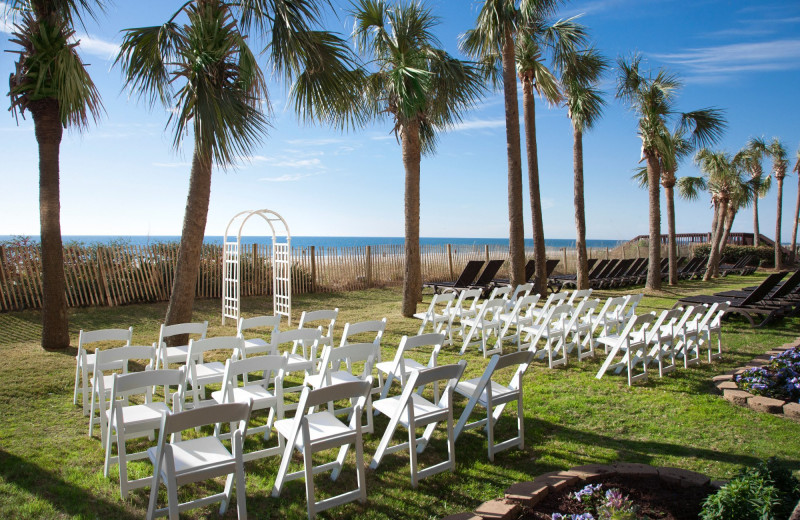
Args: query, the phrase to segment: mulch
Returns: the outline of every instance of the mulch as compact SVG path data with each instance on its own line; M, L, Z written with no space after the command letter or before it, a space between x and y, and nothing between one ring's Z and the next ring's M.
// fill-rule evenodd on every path
M657 477L646 477L622 475L614 475L601 480L604 490L616 488L629 497L638 507L637 517L664 520L697 520L703 502L707 496L715 491L711 486L697 487L683 487L666 483ZM550 520L552 513L557 512L563 514L579 514L585 512L585 507L576 500L569 498L570 494L583 488L587 483L581 482L556 493L552 493L532 508L525 508L519 519L532 520Z

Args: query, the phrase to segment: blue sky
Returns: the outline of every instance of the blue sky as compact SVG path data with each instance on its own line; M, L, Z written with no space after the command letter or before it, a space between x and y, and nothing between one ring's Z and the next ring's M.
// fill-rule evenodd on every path
M734 153L752 136L779 137L788 148L793 166L800 140L800 2L768 1L591 0L566 3L557 17L581 14L597 47L611 60L639 51L654 70L662 66L679 74L685 83L677 102L679 111L713 106L724 109L730 126L717 147ZM61 147L62 234L71 235L180 235L188 183L191 138L180 150L173 150L171 129L165 129L169 112L162 108L150 109L122 90L121 72L112 66L123 28L161 24L183 3L163 0L120 0L97 22L78 29L82 54L101 93L107 114L85 133L66 132ZM274 112L270 133L248 162L227 171L215 169L206 235L222 235L230 218L241 210L267 208L284 215L293 235L402 236L404 174L399 147L386 120L346 134L320 126L301 125L286 104L286 88L276 83L269 88ZM441 136L436 155L422 158L421 236L506 238L508 228L504 116L501 93L493 92L455 128ZM641 156L634 115L613 98L614 70L602 82L608 102L603 119L584 138L588 238L625 239L647 232L647 194L629 179ZM564 109L537 100L537 128L546 238L575 237L572 198L572 131ZM5 194L0 209L0 234L38 234L38 158L31 117L16 123L9 113L0 122L3 164L0 179ZM457 38L474 23L480 2L472 0L436 0L427 3L442 20L437 33L446 50L458 55ZM712 218L707 196L696 202L676 202L678 232L707 232ZM785 180L782 240L789 241L797 191L797 176L792 174ZM775 188L760 202L762 234L774 236ZM332 17L329 28L348 36L351 25L344 1L334 0L339 19ZM737 216L733 231L752 231L752 214L747 208ZM16 54L0 54L0 77L9 77ZM524 186L526 238L532 236L526 182ZM679 176L699 173L689 160L679 169ZM10 26L7 20L0 24L6 51ZM256 226L245 233L256 234L262 231Z

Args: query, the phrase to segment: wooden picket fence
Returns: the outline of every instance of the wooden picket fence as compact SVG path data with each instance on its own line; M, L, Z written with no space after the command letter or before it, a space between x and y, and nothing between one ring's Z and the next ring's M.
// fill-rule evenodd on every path
M67 303L70 307L113 306L135 303L165 301L169 299L178 253L178 243L160 243L155 245L75 246L65 247L64 252ZM402 245L374 245L370 246L328 248L312 247L293 247L292 294L341 291L402 285L404 274L404 249ZM0 246L0 311L41 308L41 253L38 245L28 246ZM454 280L470 259L508 259L508 246L490 245L453 245L421 246L423 281ZM241 296L272 296L271 245L244 245L241 257ZM222 246L208 244L203 246L196 290L197 298L221 298L222 276ZM590 258L616 258L646 256L647 250L641 247L620 247L612 249L603 248L589 249ZM561 259L557 272L575 272L575 249L560 248L548 250L548 257ZM508 279L508 261L496 276ZM691 248L681 247L680 255L690 255ZM531 258L534 252L529 247L525 256Z

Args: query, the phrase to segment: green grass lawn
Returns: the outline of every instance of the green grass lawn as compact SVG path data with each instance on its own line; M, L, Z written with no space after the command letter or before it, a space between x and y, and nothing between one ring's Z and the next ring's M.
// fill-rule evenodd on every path
M795 339L800 333L800 319L785 320L763 330L749 328L745 321L734 319L724 325L724 360L679 370L661 379L656 376L629 389L623 376L610 374L598 381L594 376L600 366L600 358L551 370L538 360L527 374L525 388L525 449L501 452L493 464L487 460L485 434L478 429L465 432L456 445L457 471L424 479L417 489L411 489L407 453L388 454L377 471L367 470L368 504L348 504L322 514L326 517L387 518L433 518L473 509L483 501L499 497L507 486L548 471L565 469L579 464L624 461L680 467L705 473L714 479L729 479L741 468L775 455L796 471L800 470L800 423L730 405L715 392L710 377L743 364L759 354ZM40 315L36 311L0 314L0 513L5 518L144 518L149 492L141 489L121 501L115 465L109 479L102 477L103 451L98 437L88 438L88 421L71 401L76 351L46 352L39 347ZM387 317L389 326L383 342L383 359L390 359L403 334L415 334L420 322L400 317L400 290L380 289L355 292L296 296L293 301L295 324L302 310L339 307L338 333L346 322ZM247 506L253 518L306 517L303 481L289 482L279 499L269 497L279 461L277 457L247 463ZM74 345L79 330L133 326L136 345L155 342L167 304L153 304L108 308L73 309L69 316ZM683 282L678 287L645 297L638 312L670 308L681 295L713 292L757 284L765 275L759 274L747 277L729 277L711 282ZM235 326L220 326L220 304L216 299L196 302L194 320L209 320L209 336L235 335ZM318 497L335 494L355 483L352 464L334 484L323 474L316 478ZM423 465L441 461L447 449L441 431L420 458ZM478 376L487 365L476 347L467 352L465 378ZM368 465L388 420L378 416L375 434L365 436L365 458ZM271 301L262 298L243 301L245 316L271 313ZM498 441L507 437L517 426L509 408L496 427ZM221 489L221 483L190 486L181 492L184 499L210 489ZM443 348L440 364L459 361L458 345ZM188 512L186 518L218 518L215 507ZM150 464L138 462L131 465L133 475L145 476ZM467 400L456 400L456 418ZM619 291L599 291L595 293L601 299ZM299 456L291 468L301 469ZM235 517L235 506L225 516Z

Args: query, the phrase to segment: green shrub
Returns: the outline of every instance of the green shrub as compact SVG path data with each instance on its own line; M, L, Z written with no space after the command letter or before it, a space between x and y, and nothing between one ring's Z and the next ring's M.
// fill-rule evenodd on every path
M700 520L784 520L788 518L798 498L798 480L775 459L771 458L765 462L760 462L758 466L744 471L714 494L709 496L704 503L700 516Z
M767 246L748 246L726 245L723 249L723 257L732 262L735 262L747 255L752 255L758 258L760 267L774 267L774 248ZM694 257L699 257L708 256L710 251L710 244L707 243L696 246L694 250Z

